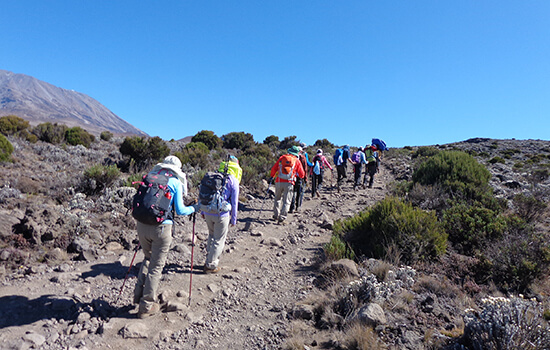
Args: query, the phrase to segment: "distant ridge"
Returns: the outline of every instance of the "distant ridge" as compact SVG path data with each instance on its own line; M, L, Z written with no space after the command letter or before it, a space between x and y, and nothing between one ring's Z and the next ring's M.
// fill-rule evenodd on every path
M94 133L109 131L115 134L147 136L147 134L120 118L96 100L82 93L57 87L45 82L23 74L17 74L4 70L0 70L0 116L15 115L29 121L31 125L35 125L46 122L64 124L70 127L79 126L88 131Z

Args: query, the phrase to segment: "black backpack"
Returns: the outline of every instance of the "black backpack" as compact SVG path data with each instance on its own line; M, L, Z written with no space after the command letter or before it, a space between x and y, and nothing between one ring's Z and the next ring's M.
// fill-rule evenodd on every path
M227 175L219 172L207 172L201 181L199 191L199 202L201 205L201 209L208 212L217 213L226 212L231 210L231 206L223 197L223 193L225 188L226 178Z
M143 176L143 180L136 193L133 198L132 211L132 216L138 221L144 224L153 225L159 225L167 219L174 219L170 209L171 193L168 187L168 179L174 175L162 170L157 173L149 173Z

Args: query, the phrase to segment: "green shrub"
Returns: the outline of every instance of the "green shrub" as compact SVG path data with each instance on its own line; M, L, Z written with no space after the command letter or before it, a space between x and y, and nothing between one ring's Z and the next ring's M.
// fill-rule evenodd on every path
M434 212L427 212L416 208L394 197L388 197L371 208L343 221L336 222L334 226L335 234L341 235L351 246L357 256L364 255L375 258L383 258L390 247L400 251L403 261L407 264L436 257L444 253L447 245L447 235L438 222Z
M13 146L6 137L2 134L0 134L0 162L4 162L9 161L14 149Z
M113 138L114 135L111 132L107 131L103 131L102 133L101 131L100 138L103 140L108 142L109 141Z
M279 148L278 147L280 143L279 137L274 135L270 135L264 139L263 144L264 144L270 147L277 148Z
M191 142L196 143L200 142L207 146L208 150L212 150L220 146L222 142L219 137L215 135L213 131L203 130L202 130L192 137Z
M428 146L420 146L416 151L412 153L411 157L414 159L415 158L425 158L434 156L440 152L442 152L440 150L434 147Z
M329 141L325 138L326 139L321 139L317 140L314 144L315 147L323 149L330 149L335 148L335 145Z
M487 246L487 244L500 237L506 228L507 224L505 218L493 210L477 205L471 206L465 203L457 203L450 208L444 211L442 221L450 242L452 242L455 249L460 253L472 256Z
M65 139L67 143L74 146L78 145L82 145L88 148L91 143L95 141L95 137L79 126L67 129L65 133Z
M29 122L21 118L14 115L7 115L9 116L0 117L0 133L7 136L10 135L19 135L23 131L29 129Z
M253 135L249 133L239 132L233 132L223 135L221 139L223 143L223 147L227 149L239 149L243 150L254 146L255 142L254 143Z
M264 144L258 144L253 147L246 150L244 154L239 159L239 163L243 171L241 183L246 184L248 188L257 192L261 192L262 187L261 184L262 180L266 180L269 179L270 171L276 159L268 145Z
M208 155L210 151L204 143L200 142L190 142L184 146L181 152L176 152L175 155L181 160L182 164L189 164L194 167L199 167L204 170L208 164Z
M488 205L495 205L492 196L492 190L488 184L491 176L490 172L482 165L476 161L474 157L463 152L457 151L442 151L425 160L418 165L413 174L413 182L425 185L433 185L438 184L453 198L482 201Z
M346 258L349 259L355 259L355 255L353 251L344 240L343 240L341 236L337 234L333 234L329 243L326 243L323 247L325 255L328 259L333 260L338 260Z
M84 180L82 186L85 193L91 194L95 194L100 192L104 189L112 185L120 176L120 171L116 165L107 166L101 165L95 165L84 171Z
M288 136L283 139L283 141L281 141L278 147L279 149L287 151L286 150L289 148L293 146L299 146L300 142L301 141L297 140L297 136L293 135L292 136Z
M138 187L134 184L132 183L137 182L141 182L143 178L143 175L139 174L133 174L129 176L124 183L124 186L127 187Z
M170 150L164 141L158 137L148 138L135 136L133 137L126 137L119 149L122 154L130 157L133 161L138 171L140 171L152 165L152 164L160 161L170 154Z
M515 212L523 219L527 222L535 222L543 215L544 211L547 207L546 203L538 199L533 196L528 196L524 194L517 194L513 199L513 203L515 208Z
M499 163L504 164L506 163L504 159L502 157L496 156L494 157L488 161L490 164L494 164Z
M65 133L68 128L66 125L54 123L54 124L48 122L37 125L34 129L33 127L32 133L36 135L39 140L49 143L54 144L60 144L65 138Z

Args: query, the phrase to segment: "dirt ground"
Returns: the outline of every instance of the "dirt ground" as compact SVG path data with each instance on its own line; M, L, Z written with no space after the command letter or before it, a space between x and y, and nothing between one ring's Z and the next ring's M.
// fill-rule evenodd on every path
M389 171L383 165L372 189L353 190L351 182L346 182L340 192L335 189L336 173L326 173L321 198L312 198L309 189L305 195L301 211L289 215L286 225L278 225L272 219L273 196L269 195L265 199L251 198L241 204L237 226L230 228L225 250L220 260L221 273L204 275L201 270L205 255L206 223L198 215L194 227L196 239L193 273L191 277L191 238L193 234L193 223L187 217L179 218L175 227L174 238L161 283L162 312L145 319L136 318L137 308L131 304L136 276L143 257L141 250L137 253L120 298L119 293L135 252L114 245L103 251L97 260L85 262L70 261L57 266L40 265L31 267L21 267L21 274L4 279L0 289L0 333L1 348L14 349L38 348L45 349L196 349L280 349L292 332L291 317L293 306L313 290L317 271L316 266L322 256L322 246L330 240L332 223L337 219L350 216L385 197L388 183L393 180ZM191 299L188 293L192 276ZM354 176L348 166L348 176Z

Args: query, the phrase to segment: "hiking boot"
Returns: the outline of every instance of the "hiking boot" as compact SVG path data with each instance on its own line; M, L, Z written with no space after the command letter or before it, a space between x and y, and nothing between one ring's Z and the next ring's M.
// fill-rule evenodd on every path
M272 219L275 221L279 220L278 219L278 217L274 215L273 214Z
M155 314L159 312L160 310L160 305L157 303L153 303L152 307L149 310L145 312L143 312L140 310L137 315L140 319L146 318Z
M205 266L204 269L204 273L207 274L213 274L218 272L222 269L220 268L222 267L218 266L214 268L209 268Z
M278 222L279 225L285 225L286 224L285 219L279 219Z

